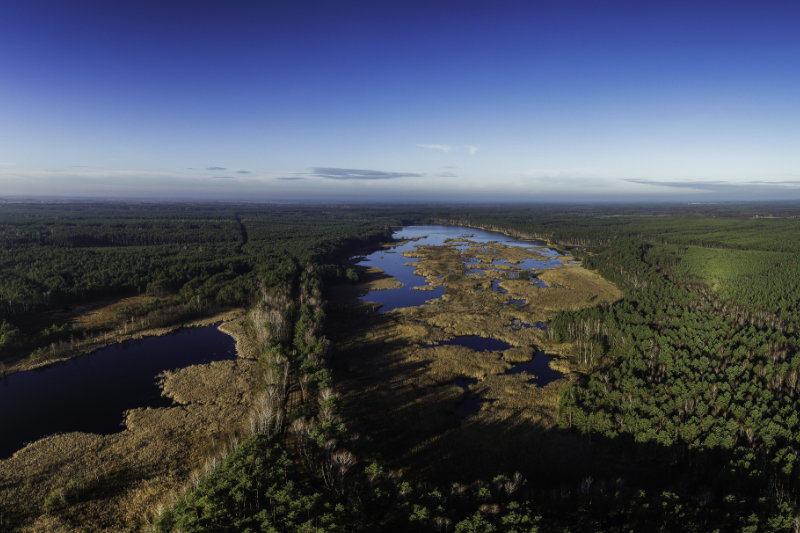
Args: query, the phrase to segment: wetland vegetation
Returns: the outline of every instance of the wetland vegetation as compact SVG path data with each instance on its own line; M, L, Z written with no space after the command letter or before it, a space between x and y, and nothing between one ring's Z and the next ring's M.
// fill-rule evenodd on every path
M124 410L140 407L165 407L173 403L161 395L155 379L162 372L184 367L235 358L234 340L212 326L181 329L168 335L118 343L91 353L39 369L16 373L5 377L0 385L0 416L6 436L0 444L0 458L8 457L27 443L51 434L78 431L106 434L115 433L121 429Z
M0 461L0 530L284 531L650 531L789 531L797 529L800 433L798 395L800 207L781 205L535 208L226 206L115 204L4 204L1 214L0 353L8 377L136 335L165 332L194 320L207 324L218 320L236 340L237 358L167 371L157 381L166 405L127 410L121 431L105 434L68 432L38 440Z

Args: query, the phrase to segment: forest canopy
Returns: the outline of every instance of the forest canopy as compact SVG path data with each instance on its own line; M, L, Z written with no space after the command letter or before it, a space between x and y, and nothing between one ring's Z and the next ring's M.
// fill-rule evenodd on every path
M65 204L2 204L0 223L0 358L26 356L82 333L66 311L73 306L137 295L148 296L144 304L119 310L119 323L168 323L234 306L248 307L260 317L280 316L280 329L261 321L264 368L284 368L312 400L264 426L161 517L161 530L235 530L242 527L300 530L527 531L561 529L590 531L667 530L787 531L796 527L800 492L800 270L800 209L788 205L597 207L367 207L69 203ZM561 387L556 430L592 447L591 457L581 458L556 486L504 472L466 487L438 478L413 486L386 471L370 451L368 435L357 458L337 445L353 441L334 398L335 376L323 365L330 344L324 335L325 283L358 279L348 260L357 247L389 241L393 227L429 223L452 224L496 230L549 243L571 254L623 290L623 300L559 314L547 325L551 343L570 343L579 373ZM334 459L348 468L332 469Z

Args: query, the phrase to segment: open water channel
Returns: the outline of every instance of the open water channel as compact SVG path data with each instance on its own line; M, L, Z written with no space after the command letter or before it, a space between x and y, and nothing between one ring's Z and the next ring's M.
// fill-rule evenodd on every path
M527 259L515 265L515 275L522 271L544 270L562 265L558 251L548 248L543 241L521 241L500 233L462 227L430 225L431 226L407 226L393 233L394 239L406 241L390 249L381 249L363 258L358 264L367 267L377 267L403 284L400 288L384 290L374 290L363 296L361 300L380 304L380 312L385 313L395 309L423 305L429 300L440 298L444 293L444 287L430 288L424 277L416 274L414 264L420 259L404 257L403 252L410 251L419 246L442 246L450 239L465 239L474 244L459 244L455 247L463 251L477 244L493 243L533 250L546 258L542 259ZM506 291L498 286L499 278L493 284L494 289L502 293ZM494 260L495 264L512 264L504 259ZM532 276L531 283L541 286L544 284ZM465 261L465 267L476 263L474 258Z
M156 376L164 371L209 362L236 358L234 339L213 326L181 329L169 335L128 341L112 345L91 353L35 370L12 374L0 379L0 459L8 457L27 443L51 434L75 431L108 434L120 431L126 410L141 407L162 407L172 405L172 401L160 395L160 390L156 383Z
M423 305L427 302L441 297L444 293L444 287L430 288L423 276L415 274L415 265L420 259L404 257L403 252L412 250L418 246L442 246L452 239L466 239L470 244L459 243L454 246L462 252L481 244L492 242L512 247L519 247L536 252L545 259L527 259L515 264L503 258L493 260L492 265L513 265L512 272L503 271L506 276L517 277L525 271L531 283L544 289L548 288L543 282L535 277L535 271L554 268L562 265L559 251L548 248L543 241L521 241L499 233L455 226L410 226L397 231L393 235L395 239L406 241L390 249L379 250L365 257L358 263L363 266L379 268L402 283L400 288L369 291L361 300L380 304L379 312L383 313L402 308ZM516 364L505 373L529 375L527 382L540 387L563 377L562 373L549 367L550 356L538 350L530 361ZM459 345L481 352L509 349L511 345L498 339L469 335L430 345ZM484 400L469 393L456 409L456 415L465 416L478 411ZM474 257L468 257L463 261L468 273L477 272L484 274L492 272L490 264L480 269L474 268L480 262ZM546 325L540 321L530 325L515 318L508 326L513 330L534 327L546 331ZM453 383L468 391L478 382L474 379L460 378ZM498 276L492 283L493 290L501 294L507 294L506 290L499 286L501 279L501 270L494 270ZM509 305L524 305L526 301L510 299Z
M119 343L88 354L36 370L17 373L0 378L0 458L8 457L27 443L55 433L78 431L106 434L120 431L125 411L132 408L169 406L173 402L161 395L155 379L162 371L236 357L234 340L213 326L183 329L169 335ZM544 242L524 242L494 232L447 226L410 226L397 231L394 236L401 240L412 239L392 249L374 252L360 261L361 265L378 267L404 284L401 288L369 292L363 299L381 304L380 312L422 304L443 295L444 287L428 290L414 289L427 286L425 278L414 274L414 264L418 259L407 258L401 253L420 245L444 245L447 239L466 239L474 243L496 243L533 249L546 258L542 260L529 259L515 266L519 270L547 269L560 266L559 252L544 247ZM540 352L532 361L515 366L508 373L526 372L537 375L536 384L542 386L562 375L548 368L546 355ZM460 344L479 351L508 348L502 341L471 336L457 338L447 343ZM470 246L458 245L463 250Z

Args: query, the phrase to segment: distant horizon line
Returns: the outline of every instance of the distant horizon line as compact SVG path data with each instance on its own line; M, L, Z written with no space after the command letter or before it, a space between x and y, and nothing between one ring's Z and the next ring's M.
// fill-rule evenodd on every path
M77 204L81 203L98 204L189 204L224 205L318 205L341 206L355 205L364 206L426 206L437 207L458 206L493 207L514 205L519 206L602 206L606 207L621 206L627 207L638 206L677 206L750 205L796 205L800 208L800 200L796 199L788 200L784 199L744 200L692 201L684 199L613 199L581 200L553 199L536 201L532 200L494 200L490 201L462 200L435 201L425 200L396 200L353 199L349 200L337 199L217 199L182 197L157 197L143 196L129 197L107 196L41 195L0 195L0 204L50 203L57 204Z

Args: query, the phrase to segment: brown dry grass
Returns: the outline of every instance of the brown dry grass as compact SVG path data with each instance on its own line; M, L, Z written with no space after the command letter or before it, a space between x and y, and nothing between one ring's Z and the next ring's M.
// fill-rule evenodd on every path
M468 471L474 476L518 469L539 474L563 467L575 443L555 429L559 390L573 375L573 364L565 357L552 358L550 367L565 374L564 379L540 387L527 383L529 376L504 374L513 364L530 360L537 348L569 356L570 345L548 347L546 333L536 328L512 330L509 322L514 318L530 324L551 319L559 310L584 308L604 300L612 303L623 296L614 285L562 257L562 266L537 273L552 288L542 289L527 280L504 279L500 284L509 294L492 291L492 282L514 266L492 263L493 259L503 258L515 262L543 256L531 250L495 244L471 247L462 254L454 246L462 241L451 241L446 247L422 246L403 255L420 259L414 269L433 287L445 285L445 296L424 306L395 310L383 315L373 315L354 321L349 317L332 327L340 335L333 341L339 352L337 377L350 423L371 435L393 467L409 469L410 478L439 474L457 479L468 463ZM477 335L504 340L513 346L503 352L478 352L459 346L429 346L457 335ZM455 411L464 399L471 396L485 400L476 413L461 418ZM452 383L458 377L478 379L468 392ZM464 268L464 256L477 258L480 264ZM511 298L527 300L523 306L510 305Z
M159 505L168 501L189 482L190 474L201 466L210 451L220 448L248 411L251 395L257 383L257 363L251 359L239 359L189 367L162 375L164 394L176 400L176 407L137 409L127 411L123 431L110 435L75 433L53 435L28 445L0 463L0 526L13 523L18 531L101 531L116 532L135 529L155 513ZM44 503L49 493L66 485L73 479L79 488L75 501L60 509L46 509ZM248 346L240 335L244 329L240 318L223 325L226 332L237 332L237 348Z
M70 359L99 349L107 346L129 340L155 336L163 336L185 327L197 327L213 325L221 322L230 324L235 322L244 315L244 309L238 308L219 313L212 316L172 325L167 327L151 328L130 333L114 332L108 332L92 340L83 341L79 342L74 350L60 356L44 359L33 359L29 357L22 358L12 362L5 362L9 365L5 368L5 375L44 367L54 363Z
M72 319L72 322L85 328L106 328L116 324L116 312L125 307L132 307L143 304L146 304L156 300L157 298L145 295L138 295L131 297L125 298L102 306L98 308L76 309L80 314Z
M369 290L383 290L394 289L402 286L403 284L396 279L383 273L381 269L374 267L370 267L365 270L364 281L368 283L369 286Z
M545 301L561 309L578 309L603 302L613 303L621 299L624 295L614 284L604 279L597 273L576 265L565 265L559 268L543 271L539 276L548 286L559 290L551 292L552 296L545 296ZM546 292L548 289L539 289Z

